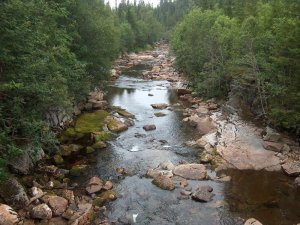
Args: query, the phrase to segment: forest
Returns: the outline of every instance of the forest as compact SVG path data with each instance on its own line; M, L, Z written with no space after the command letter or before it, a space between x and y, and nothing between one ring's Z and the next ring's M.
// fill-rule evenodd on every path
M206 99L226 97L233 89L241 94L256 113L257 117L276 127L296 134L300 133L300 78L299 74L300 44L300 5L298 0L264 0L248 1L226 0L161 0L157 9L143 2L133 3L122 1L115 10L100 0L3 0L0 4L0 156L0 177L5 178L7 168L6 164L9 159L29 149L33 154L42 148L48 153L56 152L57 148L56 130L49 126L47 119L50 112L72 113L72 108L97 86L102 85L104 80L109 79L112 63L122 54L151 48L155 42L164 39L169 41L173 52L176 56L177 69L185 75L198 95Z

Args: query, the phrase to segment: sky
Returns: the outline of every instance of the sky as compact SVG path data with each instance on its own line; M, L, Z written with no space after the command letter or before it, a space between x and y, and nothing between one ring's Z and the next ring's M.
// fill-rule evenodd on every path
M154 4L153 5L155 8L159 3L160 0L144 0L145 4L146 3ZM113 8L115 5L115 0L106 0L107 3L108 1ZM122 0L117 0L117 4L119 4L121 1ZM140 0L136 0L137 4L139 1ZM130 0L130 2L133 2L133 0Z

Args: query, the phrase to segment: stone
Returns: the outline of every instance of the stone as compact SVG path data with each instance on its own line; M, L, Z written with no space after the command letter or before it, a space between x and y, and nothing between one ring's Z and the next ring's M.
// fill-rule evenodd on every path
M62 214L62 217L68 220L69 220L73 217L76 212L75 210L70 207Z
M113 183L110 181L106 181L103 187L104 190L109 190L113 188Z
M296 161L289 160L289 161L283 164L282 163L282 168L285 173L290 176L299 176L300 174L300 162Z
M204 135L213 132L215 130L215 126L212 120L209 116L199 117L199 116L195 114L189 117L189 124L197 129L200 135Z
M167 161L159 164L159 168L165 170L173 170L175 167L171 161Z
M253 218L251 218L247 220L244 224L245 225L262 225L262 223L255 219Z
M20 219L17 213L9 206L4 204L0 204L0 225L14 225L19 223L20 221Z
M21 174L21 175L25 175L29 174L30 170L33 166L33 164L32 160L27 152L23 153L22 154L12 158L13 159L9 160L8 165L9 169L14 173Z
M72 166L71 171L70 169L70 174L73 176L78 176L84 172L87 168L87 165L81 164L83 165L76 165Z
M80 133L84 133L82 134L97 132L102 131L102 129L105 123L105 121L108 115L109 115L108 112L107 112L103 110L99 110L94 112L81 114L76 121L75 128L75 132Z
M152 108L157 109L166 109L168 106L168 104L164 103L159 103L155 104L151 104Z
M99 207L104 205L107 202L114 201L117 197L116 198L116 193L114 191L110 190L106 191L102 193L93 200L93 205L95 206L99 206Z
M102 149L107 147L106 143L102 141L99 141L95 143L92 147L92 148L97 149Z
M102 101L94 101L92 104L92 108L95 110L100 110L98 109L104 110L102 109L107 109L108 105L108 102L104 100Z
M296 180L294 181L295 185L300 186L300 176L294 179Z
M265 130L266 134L263 136L263 140L272 142L276 142L280 140L281 137L279 133L278 133L273 129L269 127L266 127L266 132Z
M213 196L215 195L211 193L213 190L213 188L209 186L201 186L199 187L198 187L192 195L192 199L196 201L203 202L207 202L211 201Z
M103 187L103 181L98 177L95 176L90 179L86 188L86 191L90 194L92 194L100 191Z
M177 92L178 96L189 94L193 93L192 92L191 90L182 88L179 88L178 90L177 88Z
M190 191L183 190L179 193L182 195L188 196L192 194Z
M30 193L32 197L38 196L42 196L44 192L39 188L37 187L33 187L30 189Z
M89 146L87 146L86 149L86 153L89 154L95 152L95 149L93 147Z
M149 131L157 129L155 128L157 127L153 124L148 124L150 125L144 125L143 128L145 131Z
M70 156L72 153L72 148L70 146L66 145L61 145L60 148L60 154L63 156Z
M74 193L72 190L68 190L66 189L62 191L62 197L68 200L69 204L70 203L74 202L75 198Z
M12 177L4 181L0 182L0 195L8 205L9 205L15 209L21 209L25 207L29 202L29 200L24 188L16 178Z
M214 180L221 182L230 182L232 178L230 177L232 176L221 176L223 177L218 177Z
M263 147L267 150L273 151L276 152L281 152L282 148L283 148L283 144L277 142L263 141Z
M56 156L55 154L53 158L54 160L57 165L65 163L64 162L64 160L61 155L56 154Z
M173 181L172 180L172 179L165 175L161 174L157 175L159 176L155 176L153 181L151 182L162 189L166 190L170 190L170 191L175 189L175 186Z
M158 170L149 169L146 174L147 177L154 178L159 175L163 173L162 172Z
M66 220L60 217L57 217L50 219L47 224L48 225L67 225L68 223Z
M43 204L38 205L32 208L31 213L32 218L39 219L51 219L52 217L52 211L47 204L43 203Z
M116 107L115 110L118 114L124 117L128 118L132 118L132 119L136 117L131 113L119 107Z
M180 176L186 179L197 180L202 180L206 178L207 172L205 166L201 164L184 164L176 166L173 170L173 173L178 176Z
M180 186L183 188L187 187L189 185L187 180L185 179L184 179L180 181Z
M168 114L166 114L162 112L158 112L153 114L157 117L163 117L167 115Z
M49 205L51 208L53 212L53 215L57 216L61 215L66 211L68 204L68 200L65 199L65 198L58 196L51 196L49 200Z
M90 224L93 218L94 213L93 211L92 204L88 203L79 203L78 205L78 209L74 215L70 218L69 223L69 224L74 225L83 225Z
M128 126L119 119L114 117L115 118L110 119L107 125L108 129L113 132L119 133L128 129Z

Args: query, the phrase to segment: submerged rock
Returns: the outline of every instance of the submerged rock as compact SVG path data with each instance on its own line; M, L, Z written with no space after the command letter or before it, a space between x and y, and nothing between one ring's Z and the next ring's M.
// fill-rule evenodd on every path
M209 202L209 201L213 199L211 198L215 195L211 193L213 190L213 188L209 186L202 186L198 187L192 195L192 199L196 201L203 202Z
M19 223L20 221L20 219L17 213L9 206L4 204L0 204L0 225L15 225Z
M178 176L180 176L186 179L198 180L202 180L206 178L207 172L205 166L201 164L181 164L183 165L179 165L174 168L173 173Z
M152 108L157 109L166 109L168 106L168 104L164 103L159 103L155 104L151 104Z
M157 117L163 117L167 115L168 114L166 114L162 112L157 112L159 113L155 113L153 114Z
M148 124L150 125L144 125L143 128L145 131L149 131L157 129L155 128L157 127L153 124Z
M32 218L37 219L51 219L52 217L52 211L47 204L43 203L43 204L38 205L32 208L31 213Z
M104 185L102 180L98 177L95 176L93 177L89 180L88 186L87 184L86 191L90 194L92 194L100 191L103 187L103 185Z
M107 202L112 201L116 199L116 193L113 191L110 190L106 191L102 193L93 200L93 205L96 206L102 206Z
M175 188L175 186L173 180L166 175L160 174L156 176L155 176L153 181L151 182L162 189L167 190L174 190Z

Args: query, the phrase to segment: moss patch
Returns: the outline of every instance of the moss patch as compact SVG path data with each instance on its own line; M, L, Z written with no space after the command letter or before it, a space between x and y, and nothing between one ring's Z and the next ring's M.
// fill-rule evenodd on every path
M87 113L83 114L77 119L75 127L75 131L79 133L90 133L100 131L102 131L102 128L105 120L109 113L103 110L100 110L92 113Z
M114 191L110 190L109 190L107 191L106 191L102 193L93 200L93 205L96 206L102 206L107 202L112 201L116 199L116 193Z
M168 114L166 114L162 112L158 112L153 114L157 117L163 117L167 115Z
M74 128L67 128L66 130L62 132L60 139L60 141L78 140L79 139L84 137L84 133L82 133L76 132Z
M101 141L103 141L108 140L106 141L112 140L114 136L113 135L113 134L107 132L101 131L103 132L94 132L93 134L95 141L96 142Z
M101 149L106 148L106 144L104 142L100 141L96 142L92 147L92 148L97 149Z

